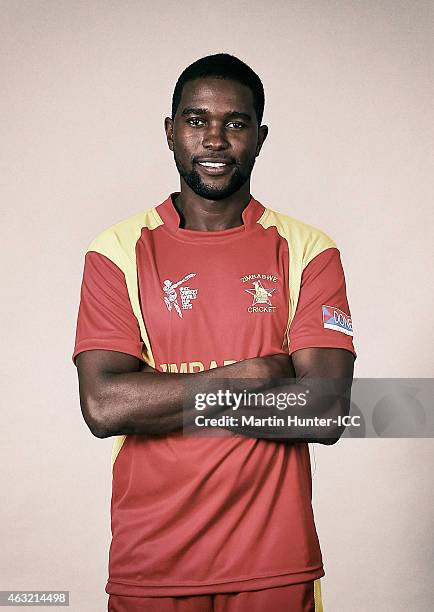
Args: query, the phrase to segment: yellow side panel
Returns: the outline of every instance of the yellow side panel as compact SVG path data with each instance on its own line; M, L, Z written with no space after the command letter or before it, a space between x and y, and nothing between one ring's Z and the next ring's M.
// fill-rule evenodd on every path
M119 453L126 438L126 435L122 435L120 436L116 436L113 443L111 460L111 464L113 468L113 466Z
M280 236L284 238L288 244L289 254L289 309L288 322L284 342L284 346L288 339L288 332L296 311L300 290L302 274L306 266L318 255L326 249L336 247L335 243L327 234L316 228L284 214L273 211L270 209L266 209L258 222L263 228L275 227Z
M320 579L318 579L314 581L314 594L315 608L315 612L324 612L322 601L321 592L321 584Z

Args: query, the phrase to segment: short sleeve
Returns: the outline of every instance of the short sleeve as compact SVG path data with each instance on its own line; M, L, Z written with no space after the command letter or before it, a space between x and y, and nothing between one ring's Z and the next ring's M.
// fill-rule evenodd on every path
M72 359L75 363L76 356L81 352L94 349L112 350L129 354L143 360L142 351L143 343L141 339L138 322L132 310L124 274L111 260L96 252L91 251L86 253L81 291L81 297L77 323L75 347Z
M353 344L353 333L351 316L347 299L345 279L338 248L329 248L320 253L307 265L302 274L301 285L297 309L288 333L289 347L289 355L302 348L318 347L347 349L356 356Z

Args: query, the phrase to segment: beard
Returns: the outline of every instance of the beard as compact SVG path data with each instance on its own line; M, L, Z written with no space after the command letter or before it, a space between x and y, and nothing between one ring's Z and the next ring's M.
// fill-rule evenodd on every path
M246 182L250 178L255 162L255 157L251 158L243 171L240 167L236 162L235 167L227 183L221 187L205 182L196 168L196 164L192 161L192 168L189 172L180 162L174 150L174 158L177 169L180 175L195 194L205 199L218 201L229 197L238 191Z

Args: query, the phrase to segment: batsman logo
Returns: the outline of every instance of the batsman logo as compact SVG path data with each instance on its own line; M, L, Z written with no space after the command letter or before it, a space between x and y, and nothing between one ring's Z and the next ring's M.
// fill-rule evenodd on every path
M178 313L179 318L183 319L183 310L192 310L192 305L191 300L196 299L198 290L182 285L190 279L196 276L196 273L187 274L183 279L175 283L168 279L165 280L162 287L164 294L163 298L169 313L173 309ZM178 287L179 289L181 304L181 306L178 301Z
M322 310L323 322L324 328L333 330L338 331L350 336L353 336L353 331L351 317L342 311L332 306L322 305Z

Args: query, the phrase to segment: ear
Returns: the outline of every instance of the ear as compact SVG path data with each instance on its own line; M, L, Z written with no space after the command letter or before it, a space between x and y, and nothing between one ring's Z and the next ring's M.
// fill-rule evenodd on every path
M261 150L263 144L268 134L268 126L264 125L263 125L259 127L258 132L258 137L255 156L257 157L259 154Z
M173 151L173 121L170 117L166 117L164 122L166 135L167 143L170 150Z

